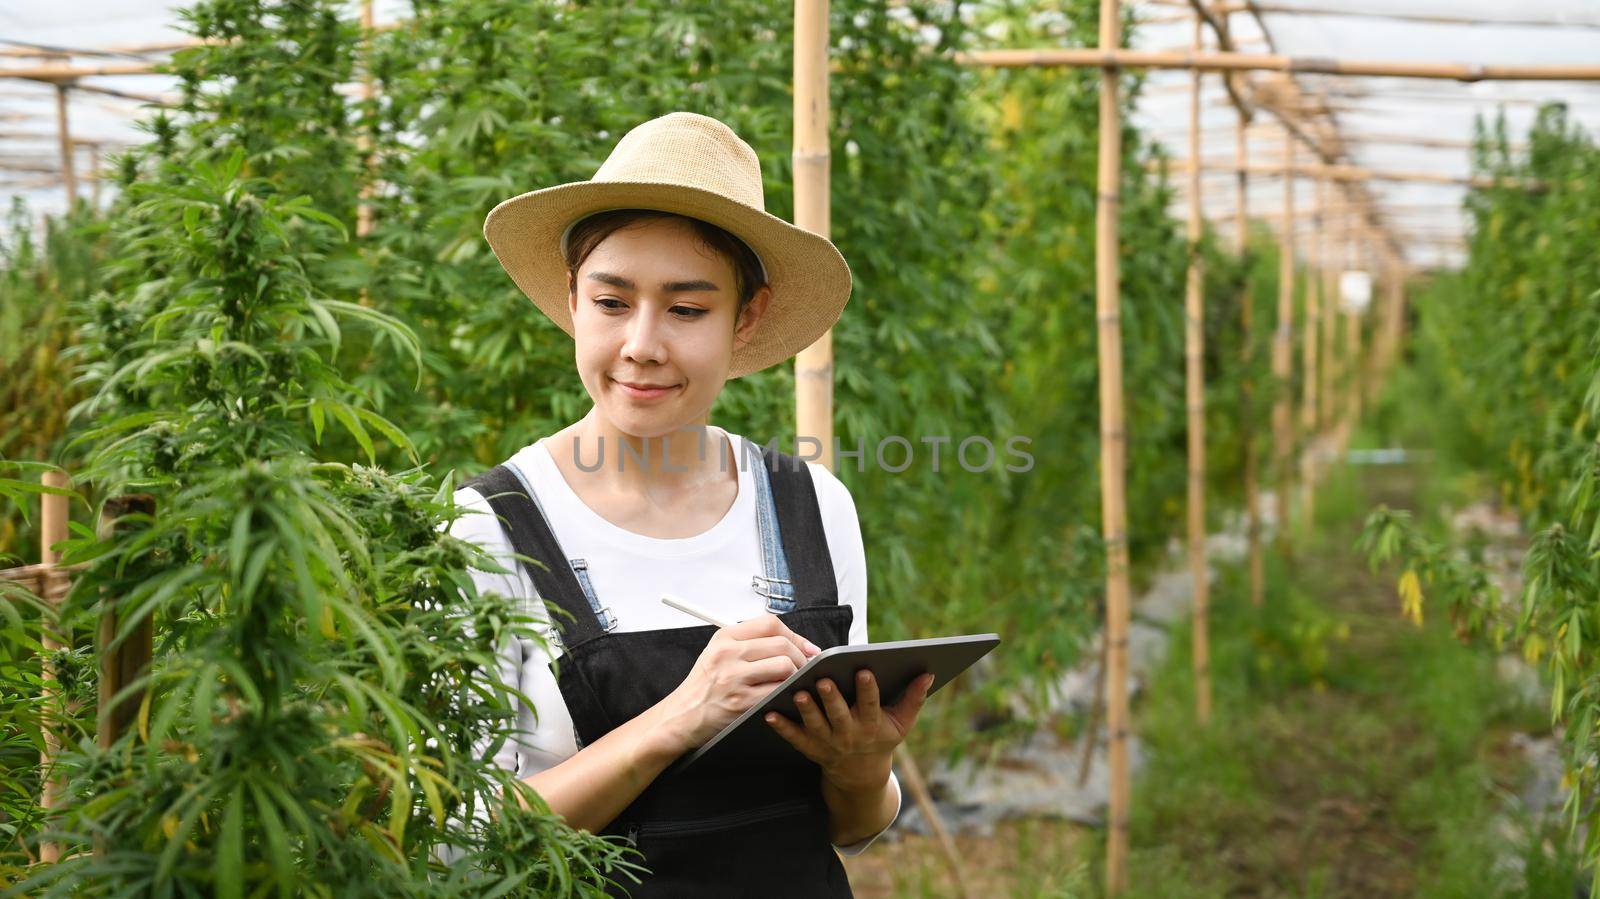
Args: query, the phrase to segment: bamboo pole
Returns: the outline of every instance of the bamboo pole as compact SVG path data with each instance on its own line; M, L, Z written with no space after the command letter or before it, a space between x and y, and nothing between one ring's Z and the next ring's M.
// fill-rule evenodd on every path
M1283 180L1283 224L1279 237L1280 268L1277 311L1272 350L1273 402L1272 420L1275 464L1274 494L1276 521L1275 539L1280 547L1285 547L1289 508L1289 472L1293 441L1289 402L1294 281L1295 276L1293 230L1295 180L1286 176ZM1293 136L1286 128L1283 133L1285 157L1293 164L1295 145Z
M39 808L46 811L58 807L66 787L66 779L55 774L54 767L62 746L65 722L54 720L55 711L62 701L57 690L59 679L51 656L58 651L71 648L71 636L57 631L56 622L42 628L40 641L42 649L40 698L43 711L42 734L44 746L40 758L40 772L44 782ZM41 498L40 535L40 596L49 607L58 610L65 590L65 573L59 570L60 555L53 547L68 537L68 497L45 493ZM60 861L61 847L56 841L41 841L39 848L39 862L48 864ZM41 477L45 487L66 488L69 482L64 471L47 471ZM72 710L61 707L62 712L70 719Z
M1261 607L1264 597L1264 559L1260 537L1261 525L1254 410L1254 378L1248 373L1254 368L1254 296L1251 280L1251 272L1247 270L1243 283L1240 314L1243 362L1246 374L1241 383L1241 422L1243 454L1242 460L1247 543L1249 596L1253 607ZM1235 239L1241 259L1249 259L1249 232L1248 171L1245 164L1248 157L1248 118L1241 112L1236 121L1236 152L1238 164L1236 173L1235 200L1238 213L1235 219Z
M1206 467L1203 336L1204 316L1203 275L1199 246L1202 234L1200 171L1197 165L1189 166L1188 260L1185 301L1185 354L1188 468L1188 550L1193 592L1193 617L1192 634L1197 722L1204 727L1211 720L1212 696L1209 666L1209 572L1206 554ZM1199 159L1200 96L1202 87L1202 72L1191 72L1190 117L1190 159ZM1202 32L1201 17L1195 16L1193 42L1198 50Z
M828 0L797 0L795 7L793 178L795 182L795 225L826 237L830 235L830 180L828 59ZM797 426L797 452L802 438L819 440L821 456L817 461L831 469L833 465L833 350L831 329L810 346L798 352L795 363Z
M367 128L361 128L356 137L357 148L366 177L358 196L356 234L358 238L369 236L373 228L372 191L372 140ZM376 94L372 69L372 42L374 19L373 0L362 0L361 5L362 42L364 62L361 80L360 97L363 102L370 104ZM364 287L361 292L362 305L371 305Z
M1334 181L1359 183L1368 181L1411 182L1476 187L1513 187L1535 190L1545 189L1543 183L1532 179L1473 176L1459 176L1427 171L1379 170L1352 165L1260 163L1250 164L1250 173L1270 177L1292 177L1323 178ZM1232 172L1235 165L1221 160L1204 159L1201 166L1203 172ZM1186 159L1152 160L1146 164L1151 170L1158 170L1162 164L1187 167L1190 161Z
M357 205L356 237L360 239L368 237L374 229L374 214L372 200L374 192L372 149L373 142L369 127L362 125L356 136L357 151L361 162L363 180L358 192ZM374 79L372 69L372 49L374 18L373 0L361 0L361 42L363 61L359 96L365 108L364 114L371 115L370 105L375 95ZM370 307L374 304L367 286L363 285L359 290L358 301L361 306ZM363 248L358 251L365 255L367 249Z
M1446 80L1471 83L1482 81L1600 81L1600 65L1488 65L1380 60L1341 60L1273 54L1133 50L1124 48L1106 49L1104 43L1098 48L1028 48L967 51L954 55L958 63L1008 68L1021 67L1105 67L1226 71L1251 71Z
M1342 8L1337 6L1293 5L1253 2L1219 3L1218 12L1225 13L1248 11L1278 15L1301 15L1317 17L1334 16L1429 24L1476 26L1550 27L1555 28L1600 28L1600 22L1570 22L1520 17L1475 18L1466 16L1403 11Z
M91 207L98 211L101 204L101 188L102 184L99 142L89 142L89 176L91 188Z
M9 67L0 72L0 76L55 83L69 83L83 77L163 74L156 63L126 63L84 66L53 64L30 66Z
M60 160L62 176L64 180L68 212L77 204L77 187L73 164L74 156L68 116L68 87L64 84L56 84L56 95L57 127L60 152Z
M1300 432L1306 437L1306 449L1301 458L1301 519L1308 530L1315 525L1315 485L1316 479L1314 446L1317 429L1318 400L1317 381L1320 319L1323 314L1323 298L1320 286L1320 270L1324 264L1320 252L1320 238L1323 227L1321 216L1313 216L1313 226L1307 250L1305 293L1305 312L1302 333L1302 384ZM1319 179L1316 183L1316 194L1319 209L1325 204L1326 181Z
M970 896L959 859L960 855L952 837L937 810L930 792L915 760L902 744L896 748L897 760L906 776L906 784L928 821L941 847L947 863L951 870L958 897Z
M793 167L796 225L827 238L830 233L830 152L828 138L829 119L828 0L797 0L794 8L793 99ZM796 451L803 454L800 443L802 436L819 441L820 463L832 470L835 462L833 450L833 368L832 329L797 354L795 365L796 401ZM927 789L917 761L903 743L895 750L895 759L915 800L938 838L959 895L968 896L959 853Z
M1329 229L1322 234L1323 267L1321 278L1324 296L1329 298L1330 313L1321 323L1318 339L1321 344L1322 367L1318 373L1318 393L1324 398L1319 413L1319 429L1325 431L1333 427L1336 419L1337 407L1334 378L1338 363L1334 338L1337 316L1331 312L1339 307L1338 275L1342 262L1337 253L1340 237L1349 225L1344 213L1350 208L1343 186L1334 186L1330 188L1329 204L1337 212L1329 218Z
M117 702L116 697L142 676L151 661L152 649L152 622L148 617L131 631L122 642L112 646L124 611L115 597L107 597L100 617L97 648L99 663L97 742L101 749L110 749L131 722L141 703L143 690L130 691ZM100 521L100 535L107 538L118 530L125 515L154 513L154 498L148 494L131 494L106 500Z
M1126 888L1131 790L1128 759L1127 647L1130 609L1125 478L1126 440L1123 399L1119 259L1120 237L1121 124L1119 70L1111 60L1103 58L1100 76L1097 216L1096 221L1096 296L1101 446L1102 519L1107 555L1106 595L1108 768L1110 777L1106 871L1106 893L1112 897ZM1099 42L1104 48L1121 46L1120 0L1100 0Z

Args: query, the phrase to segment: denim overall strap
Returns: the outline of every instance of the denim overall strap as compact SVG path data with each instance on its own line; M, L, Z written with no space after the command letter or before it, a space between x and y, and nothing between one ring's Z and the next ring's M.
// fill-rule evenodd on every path
M602 619L604 612L593 597L593 591L583 589L578 573L584 566L570 564L549 566L547 560L567 560L531 490L508 464L502 464L462 484L482 494L500 519L514 550L519 554L547 563L548 567L521 560L540 597L555 604L566 615L552 616L562 643L571 647L608 631L614 624Z
M832 606L838 605L837 583L811 473L806 461L764 445L761 450L760 475L769 478L779 540L794 600L793 609Z
M748 460L751 466L755 488L759 537L764 573L753 576L752 586L756 593L766 598L766 608L770 613L779 614L793 610L796 604L795 591L780 534L779 523L772 492L771 478L764 457Z

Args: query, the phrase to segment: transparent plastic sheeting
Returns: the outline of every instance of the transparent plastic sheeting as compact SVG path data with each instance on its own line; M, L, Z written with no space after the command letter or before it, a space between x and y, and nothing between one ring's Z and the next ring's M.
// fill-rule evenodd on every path
M1258 0L1259 16L1237 11L1229 17L1240 51L1338 59L1517 65L1600 64L1600 0ZM1304 93L1325 100L1354 165L1382 172L1426 172L1466 177L1471 153L1463 146L1421 146L1395 139L1422 137L1446 143L1470 141L1477 118L1504 115L1514 140L1524 135L1540 103L1563 101L1572 119L1593 133L1600 132L1600 84L1576 82L1460 82L1302 74L1295 76ZM179 3L150 0L10 0L0 4L0 40L83 50L181 40ZM23 195L35 213L56 212L64 206L63 188L53 174L59 167L53 85L9 79L0 82L0 196ZM1411 264L1427 267L1455 265L1461 258L1458 243L1467 225L1460 208L1465 189L1461 185L1377 180L1366 184ZM1187 158L1188 72L1152 71L1132 122L1165 145L1174 160ZM68 94L72 136L108 142L103 151L145 138L133 125L141 111L135 100L77 91ZM1128 0L1123 4L1141 23L1133 33L1132 45L1145 50L1188 48L1194 30L1181 0ZM1234 111L1217 75L1205 76L1202 100L1202 157L1230 165L1234 158ZM86 77L88 85L147 95L173 95L175 86L166 76ZM1250 161L1266 166L1281 159L1283 141L1273 118L1262 115L1251 133ZM1249 200L1253 216L1276 222L1283 202L1279 178L1252 176ZM1233 215L1232 175L1217 171L1204 176L1205 209L1213 216ZM393 22L409 12L405 0L376 0L377 22ZM1315 202L1315 185L1297 178L1296 205L1303 210ZM88 152L79 150L80 192L89 195ZM77 65L131 61L129 56L76 56ZM5 57L0 67L41 64L43 60ZM1477 24L1452 24L1444 19L1471 19ZM1273 73L1255 73L1256 80L1278 77ZM1301 147L1299 161L1312 161Z
M190 3L159 0L0 0L0 48L9 53L34 46L75 51L101 51L73 57L71 64L79 67L160 60L168 53L120 54L105 49L188 41L180 11ZM55 88L52 84L9 78L0 80L0 190L0 201L8 214L13 196L23 197L34 216L60 213L65 207L65 192L59 177L60 161ZM84 91L68 92L68 126L74 141L102 141L101 158L130 143L142 143L149 137L135 125L147 113L140 101ZM93 87L176 100L177 80L163 74L85 77L81 82ZM405 0L375 0L375 20L380 24L392 22L410 13ZM93 186L87 176L90 152L80 147L74 156L79 197L90 198ZM0 69L54 64L52 60L9 55L0 59ZM102 203L109 201L110 184L102 192ZM352 16L358 13L359 3L351 1ZM0 234L8 226L0 215Z
M1337 59L1497 65L1600 65L1600 2L1591 0L1258 0L1259 19L1247 12L1234 12L1230 22L1239 52ZM1449 145L1470 143L1479 118L1491 123L1503 114L1513 144L1522 141L1541 103L1564 102L1572 121L1600 136L1600 82L1479 82L1296 74L1303 93L1325 104L1348 153L1345 163L1383 173L1422 172L1466 178L1471 172L1469 148ZM1365 183L1387 227L1400 242L1410 265L1453 268L1463 259L1459 244L1469 225L1461 206L1466 186L1431 182L1374 180ZM1133 122L1161 142L1174 160L1188 159L1189 73L1180 71L1151 72ZM1203 78L1201 143L1203 159L1230 165L1234 162L1236 113L1217 74ZM1177 19L1189 10L1187 4L1143 1L1132 5L1136 17L1150 21L1135 30L1133 44L1140 49L1180 49L1191 45L1193 23ZM1251 163L1272 166L1284 158L1281 129L1271 115L1260 115L1250 134ZM1278 224L1283 206L1282 180L1254 174L1248 196L1252 215ZM1233 215L1233 175L1208 171L1202 182L1203 205L1210 217ZM1316 185L1307 179L1297 179L1294 202L1301 211L1315 206ZM1303 145L1296 150L1299 163L1313 161ZM1296 233L1310 234L1311 223L1302 216ZM1174 169L1172 179L1181 189L1185 172ZM1405 142L1421 138L1445 145L1425 146ZM1258 81L1281 77L1274 73L1253 73ZM1183 215L1184 200L1173 209Z

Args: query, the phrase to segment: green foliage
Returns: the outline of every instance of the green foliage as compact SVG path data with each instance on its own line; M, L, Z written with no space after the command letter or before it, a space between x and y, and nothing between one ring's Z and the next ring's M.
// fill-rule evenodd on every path
M1244 565L1222 565L1213 595L1211 659L1215 707L1209 727L1195 721L1191 634L1179 627L1147 690L1139 724L1150 762L1137 779L1132 817L1133 896L1216 897L1252 894L1327 896L1545 897L1572 893L1574 866L1560 820L1526 820L1513 844L1497 819L1504 810L1503 787L1524 775L1504 757L1505 730L1538 717L1496 674L1494 658L1482 645L1464 645L1441 618L1403 627L1374 612L1387 604L1383 580L1366 575L1350 545L1359 510L1319 518L1315 541L1298 547L1292 567L1274 554L1268 569L1270 603L1259 610L1249 605ZM1335 480L1327 486L1334 507L1347 487ZM1371 503L1359 481L1349 493ZM1102 846L1091 843L1086 856L1097 862ZM1514 852L1526 868L1501 865Z
M67 432L66 412L82 394L73 379L71 356L78 335L68 312L71 300L88 296L98 286L100 257L95 236L102 227L82 205L69 217L48 220L37 240L20 197L12 203L6 229L10 239L0 240L0 459L50 460L58 456ZM12 557L36 563L38 536L31 527L22 495L0 497L0 561Z
M1533 534L1524 557L1520 608L1504 610L1476 550L1425 537L1406 515L1381 509L1372 516L1362 544L1373 561L1400 560L1402 593L1419 614L1424 592L1441 595L1463 632L1518 640L1527 658L1546 660L1552 683L1552 714L1566 731L1572 821L1589 825L1582 856L1600 889L1600 773L1594 758L1600 746L1600 666L1595 649L1600 623L1600 500L1595 487L1600 466L1600 264L1593 252L1594 223L1600 219L1600 146L1568 120L1561 105L1542 108L1527 138L1527 152L1513 153L1503 121L1481 129L1474 157L1479 174L1503 180L1471 192L1465 205L1475 221L1465 269L1439 280L1421 305L1416 341L1417 381L1413 388L1448 410L1439 430L1441 447L1453 461L1485 471L1498 483L1502 500L1519 511Z
M489 598L473 598L470 636L442 610L463 556L432 542L430 526L449 515L426 472L484 468L583 415L590 403L571 366L571 340L520 295L481 239L482 218L497 201L526 190L590 177L626 129L677 108L705 112L729 123L761 156L769 212L791 219L792 21L786 9L748 0L708 5L416 0L406 22L371 39L372 100L343 94L366 54L345 8L331 0L208 0L184 14L194 34L213 41L173 56L183 102L146 122L151 141L114 162L123 187L104 232L76 229L77 252L106 260L97 277L35 304L71 321L83 396L63 458L97 498L115 490L154 493L160 513L106 544L79 533L75 553L96 565L76 600L87 611L91 588L137 594L164 644L156 676L174 711L149 713L177 753L102 755L81 746L79 796L135 760L143 787L110 800L131 836L117 857L134 873L171 858L164 877L190 877L192 860L237 856L217 832L264 835L269 807L290 827L298 866L261 886L313 892L334 881L321 816L298 820L247 787L283 773L246 754L225 774L203 772L251 728L272 736L290 714L383 741L315 752L305 800L357 813L340 825L372 836L349 870L450 837L525 885L547 878L567 847L581 866L610 857L536 814L484 829L440 828L438 809L482 808L492 777L466 758L467 734L492 725L493 698L460 699L490 640L517 624ZM954 64L952 49L1095 42L1091 0L894 5L848 0L831 4L832 236L853 269L855 294L833 334L838 441L867 459L840 458L839 474L854 494L868 548L874 639L997 630L1008 652L931 708L916 736L925 748L956 748L1034 728L1046 687L1075 664L1101 593L1094 277L1096 75L1063 70L991 71ZM1139 565L1159 557L1180 526L1184 487L1183 272L1188 250L1143 135L1124 130L1122 290L1132 552ZM1207 239L1199 249L1206 264L1210 466L1217 512L1233 497L1243 442L1261 431L1277 255L1267 241L1241 265ZM779 366L729 384L715 413L717 423L764 441L790 432L793 369ZM362 694L344 688L351 669L392 699L388 724L358 724ZM912 439L916 461L900 474L878 467L875 450L889 434ZM963 469L956 449L969 436L991 440L998 458L985 473ZM1007 438L1028 437L1033 469L1008 472ZM1243 418L1236 387L1246 377L1258 385L1254 428ZM1241 297L1253 297L1257 338L1245 347L1239 323ZM355 234L362 188L370 189L375 230ZM274 846L248 845L237 858L270 859ZM387 870L369 889L393 889L406 876ZM376 751L372 772L351 760ZM1007 724L975 733L973 719ZM419 670L454 679L430 686ZM232 689L240 707L215 708Z
M398 473L313 459L310 453L318 407L350 428L399 433L365 406L328 361L337 343L336 317L354 318L405 343L414 340L403 325L379 313L319 296L299 261L342 237L338 224L300 198L277 197L243 174L241 150L219 163L193 162L185 176L132 184L111 282L138 286L114 299L139 325L120 334L87 332L97 350L84 373L95 389L80 412L98 423L78 438L86 444L84 475L114 494L136 490L153 496L158 515L130 514L104 538L82 531L67 546L66 563L88 562L66 599L63 618L93 619L103 596L116 596L123 610L114 644L147 619L160 636L150 671L135 684L149 696L134 727L106 751L82 738L60 758L71 796L41 834L73 851L102 846L35 873L19 887L31 894L187 893L309 895L477 894L510 885L521 895L595 894L621 850L561 826L534 796L530 813L509 809L501 791L532 792L476 752L485 727L504 740L505 687L481 677L495 668L493 648L510 632L534 633L504 597L477 597L465 570L478 554L439 530L452 513L449 481L437 485L419 469ZM462 851L452 869L430 872L429 853L441 843Z

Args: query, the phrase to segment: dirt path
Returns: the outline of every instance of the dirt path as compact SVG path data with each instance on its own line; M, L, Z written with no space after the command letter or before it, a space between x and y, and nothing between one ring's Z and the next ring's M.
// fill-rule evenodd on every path
M1298 543L1290 563L1275 562L1267 611L1257 613L1242 601L1238 572L1224 570L1215 588L1213 667L1220 725L1202 732L1191 719L1186 632L1173 633L1173 653L1159 672L1135 720L1153 760L1135 784L1133 895L1171 897L1382 897L1523 895L1490 888L1498 848L1486 825L1498 792L1514 788L1524 774L1507 736L1529 716L1495 675L1492 655L1456 642L1442 621L1417 628L1400 617L1391 575L1371 573L1353 545L1366 511L1380 502L1409 507L1415 495L1406 469L1363 469L1334 501L1313 537ZM992 838L962 837L961 849L973 897L1098 895L1103 835L1065 822L1036 820L1005 825ZM934 843L910 835L881 842L846 864L861 899L956 896Z

